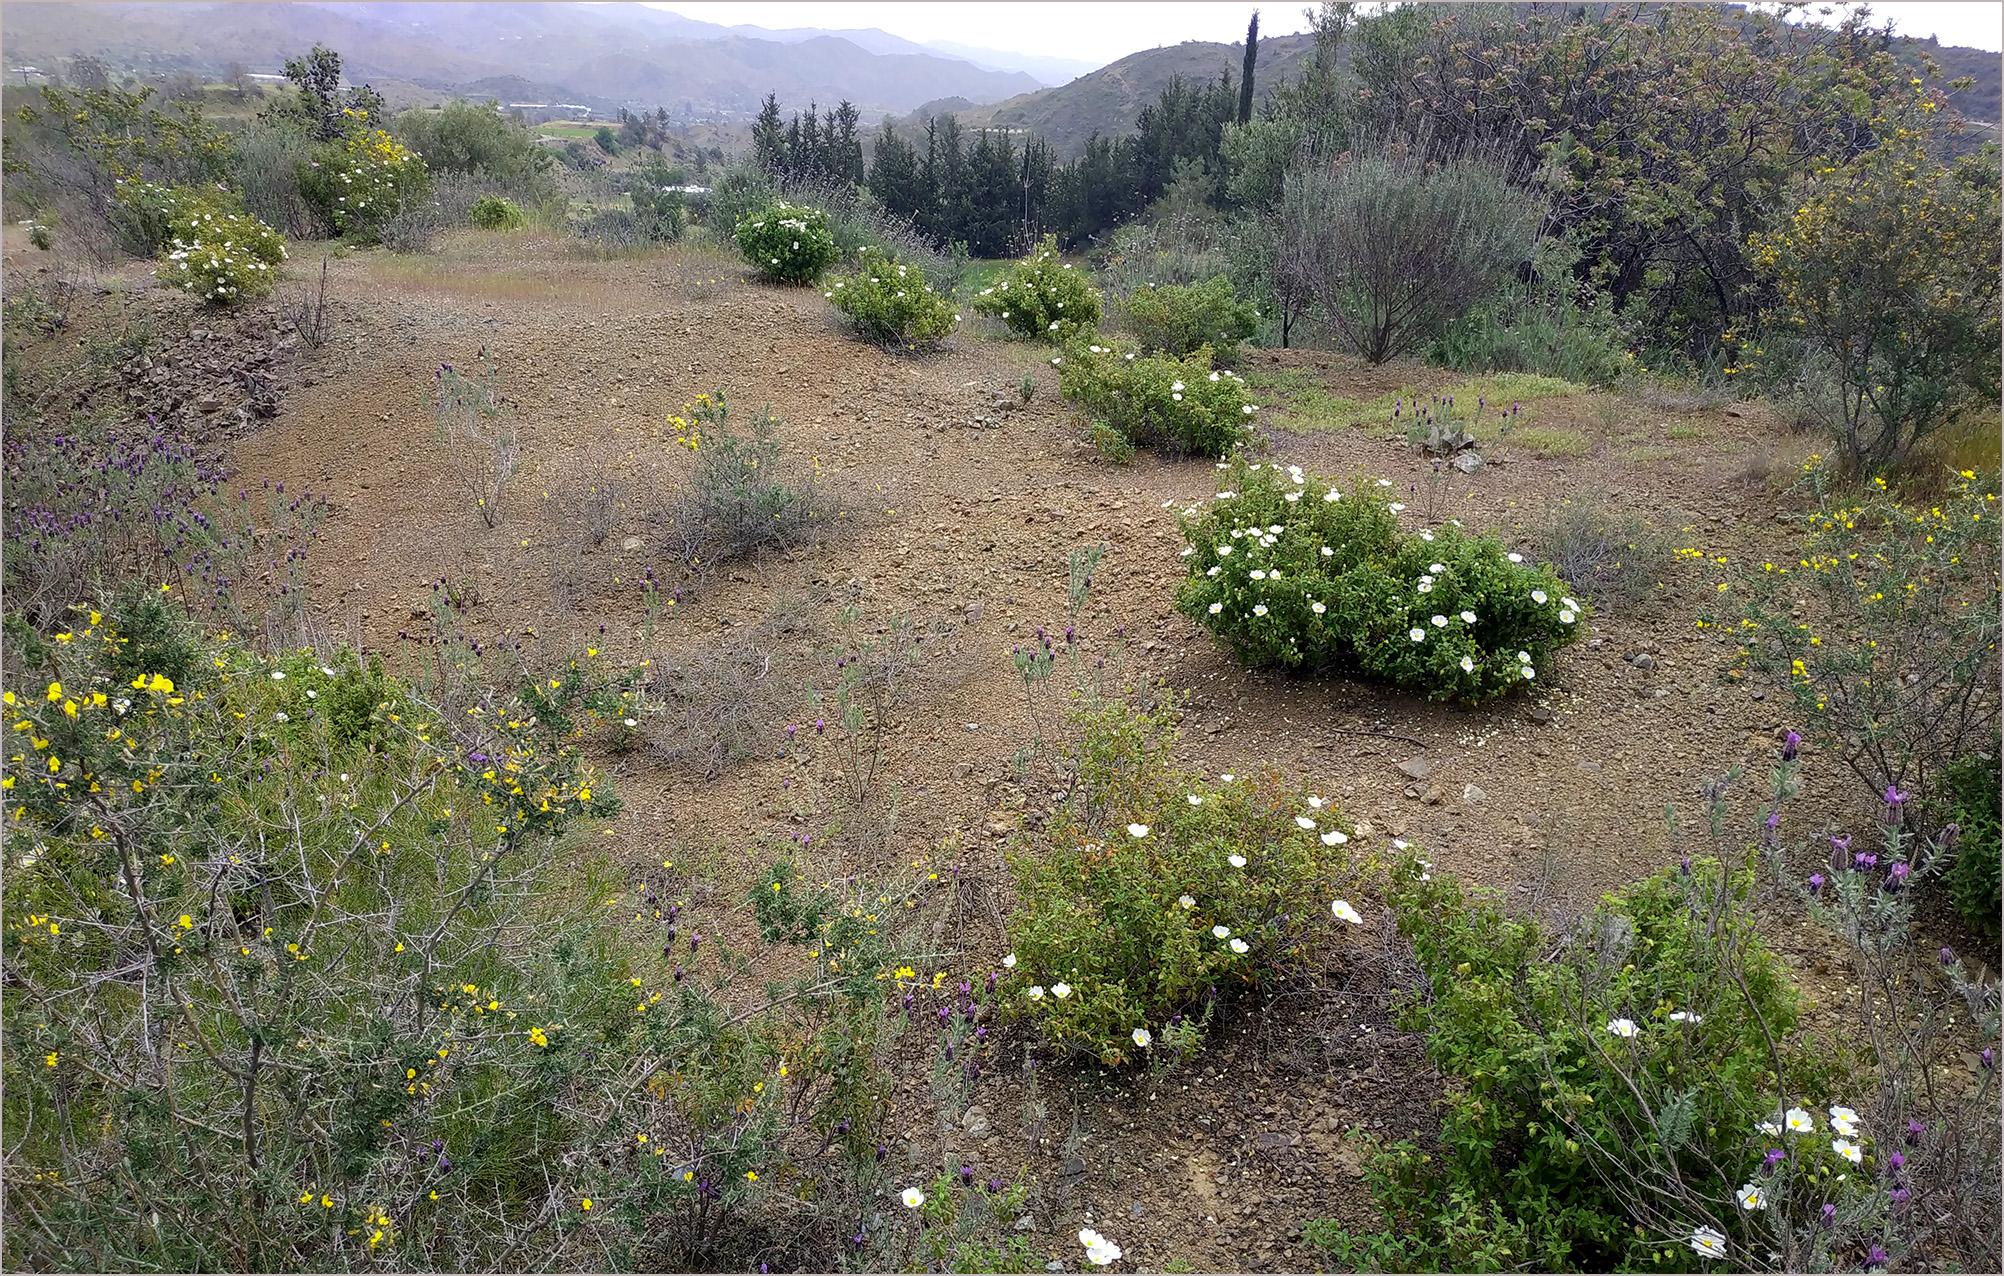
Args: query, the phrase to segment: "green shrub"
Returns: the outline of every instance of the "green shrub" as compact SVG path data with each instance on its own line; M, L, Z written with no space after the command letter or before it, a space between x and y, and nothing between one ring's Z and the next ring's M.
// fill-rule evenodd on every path
M1207 507L1190 507L1181 517L1188 574L1176 604L1246 664L1349 670L1437 699L1486 700L1526 687L1550 667L1551 653L1583 636L1589 611L1566 593L1568 587L1551 569L1531 566L1491 537L1472 537L1453 524L1402 534L1387 488L1354 481L1346 492L1295 467L1253 466L1235 458L1224 479L1226 486Z
M1662 581L1673 559L1673 545L1667 532L1601 493L1584 493L1560 500L1531 531L1531 540L1541 557L1592 605L1601 608L1637 602Z
M857 330L868 339L887 348L934 349L955 330L958 318L950 301L933 290L922 270L867 247L861 254L855 271L837 280L824 296L852 321Z
M1236 363L1240 343L1252 337L1258 326L1258 313L1251 304L1236 299L1230 278L1220 274L1201 284L1152 286L1135 292L1122 305L1142 347L1173 357L1186 357L1208 344L1217 363L1225 367Z
M1750 238L1753 266L1780 295L1771 337L1763 335L1750 351L1749 367L1769 367L1769 382L1793 383L1803 406L1829 432L1848 464L1871 471L1899 461L1921 439L1976 404L1995 406L1998 399L2000 213L1995 156L1969 155L1952 167L1929 152L1933 90L1915 86L1912 97L1870 121L1881 142L1836 167L1814 168L1801 178L1787 205L1795 210L1771 232Z
M484 105L457 99L437 109L413 108L398 113L391 127L401 140L422 158L427 171L435 175L449 173L480 177L503 185L519 200L535 204L555 192L550 170L556 161L550 151L539 145L534 134L513 119Z
M469 219L474 226L487 230L506 230L518 228L525 224L526 218L521 208L506 198L491 195L482 197L474 202L469 211Z
M1943 877L1944 885L1960 913L1975 929L1994 936L1999 930L2000 910L2004 908L2004 888L2000 888L2000 787L2004 787L2004 775L2000 775L2000 755L1994 748L1987 754L1971 755L1945 768L1938 782L1950 817L1961 828L1952 863Z
M169 186L153 182L121 181L117 184L115 221L124 244L139 256L157 256L175 235L177 227L183 227L207 214L243 214L242 199L220 186Z
M212 212L201 203L188 203L172 216L169 239L156 274L166 285L195 295L211 306L228 306L270 292L276 283L277 273L288 255L281 235L257 219L246 214Z
M720 390L684 407L689 417L670 416L667 423L681 432L676 440L696 453L696 471L664 510L664 532L681 562L692 571L702 571L718 563L807 543L819 535L831 512L811 476L789 475L775 433L779 421L767 411L754 416L750 438L733 432L725 393Z
M1749 563L1723 581L1722 599L1739 598L1740 668L1793 698L1804 732L1843 757L1855 776L1877 796L1891 786L1930 802L1937 773L1951 761L1997 747L1998 732L2000 565L1998 475L1964 472L1930 507L1904 504L1877 479L1856 497L1832 492L1828 468L1812 457L1804 481L1816 496L1800 550L1777 562ZM1722 623L1709 614L1700 623Z
M1000 281L978 294L971 303L977 311L1000 319L1018 334L1062 345L1098 327L1102 317L1101 299L1083 272L1060 260L1055 235L1046 235L1028 256L1011 267Z
M655 157L633 174L628 193L643 236L653 242L672 242L680 239L686 224L687 212L684 192L673 188L686 184L686 174Z
M1533 250L1540 218L1533 196L1508 184L1499 170L1471 159L1429 168L1415 159L1360 155L1328 169L1305 165L1287 174L1279 216L1276 261L1277 288L1318 306L1344 345L1374 364L1424 348L1442 329L1488 297Z
M1423 973L1419 989L1400 1011L1402 1027L1426 1033L1428 1055L1449 1082L1436 1155L1424 1155L1411 1143L1371 1142L1367 1173L1385 1230L1357 1235L1323 1223L1314 1238L1343 1263L1371 1263L1381 1270L1689 1270L1692 1228L1723 1220L1741 1266L1757 1228L1741 1222L1735 1195L1744 1183L1760 1183L1764 1140L1757 1124L1778 1117L1776 1065L1782 1067L1788 1104L1815 1106L1849 1099L1827 1057L1796 1038L1797 1000L1780 964L1758 938L1752 907L1754 872L1702 858L1611 895L1570 935L1509 913L1501 900L1411 857L1392 869L1389 901ZM1780 1205L1808 1225L1822 1200L1870 1193L1869 1183L1834 1194L1814 1189ZM1844 1168L1828 1147L1805 1139L1792 1145L1811 1177L1819 1164Z
M424 159L382 129L359 129L316 148L300 183L302 194L320 217L339 234L372 243L381 225L409 206L417 204L429 194L430 182Z
M1249 402L1243 381L1230 371L1212 370L1210 348L1203 346L1187 358L1142 357L1082 338L1069 344L1058 359L1061 396L1078 405L1092 423L1099 446L1117 460L1129 460L1138 446L1161 446L1173 452L1217 457L1229 454L1250 433L1256 406Z
M790 284L810 284L839 257L826 214L819 209L778 200L736 227L736 242L748 262L768 281Z
M1611 298L1576 280L1582 251L1571 237L1541 239L1531 255L1529 283L1522 287L1507 282L1499 292L1463 316L1450 320L1427 348L1427 359L1434 364L1474 373L1528 372L1606 389L1635 367L1627 351L1628 329L1615 315Z
M1079 800L1065 808L1044 834L1009 857L1021 902L1007 925L1013 952L1002 987L1006 1005L1032 1020L1045 1041L1061 1051L1096 1057L1109 1066L1187 1051L1198 1044L1218 997L1238 987L1269 982L1298 966L1330 918L1336 878L1349 875L1341 813L1284 785L1276 776L1234 781L1219 788L1173 767L1171 711L1140 712L1116 702L1078 715Z

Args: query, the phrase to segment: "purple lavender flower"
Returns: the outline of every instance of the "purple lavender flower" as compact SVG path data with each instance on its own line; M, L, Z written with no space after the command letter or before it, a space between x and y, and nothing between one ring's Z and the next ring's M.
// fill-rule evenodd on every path
M1939 958L1941 965L1945 968L1952 967L1956 961L1956 957L1949 947L1944 947L1939 950Z
M1869 1247L1866 1264L1868 1270L1886 1267L1890 1261L1890 1257L1888 1253L1882 1246L1875 1243Z
M1952 822L1941 829L1935 839L1938 849L1945 854L1953 850L1959 839L1961 830L1959 823Z
M1827 880L1821 873L1814 873L1808 879L1808 887L1812 895L1819 894Z
M1852 839L1850 835L1840 837L1832 835L1830 839L1832 848L1830 862L1834 871L1841 872L1851 868L1852 860L1850 846Z
M1918 1146L1925 1133L1925 1126L1918 1120L1910 1119L1906 1126L1905 1141L1911 1146Z
M1895 1174L1906 1166L1906 1158L1904 1154L1898 1151L1894 1151L1889 1155L1887 1160L1888 1168Z
M1832 1203L1826 1203L1821 1206L1820 1216L1822 1224L1826 1227L1834 1227L1836 1212L1836 1206Z
M1896 786L1889 784L1884 795L1884 800L1889 807L1899 807L1908 799L1910 793L1899 790Z
M974 1172L971 1166L963 1164L960 1171L961 1178L965 1186L972 1186L974 1176Z
M1852 866L1858 871L1863 872L1873 870L1876 866L1878 858L1875 854L1861 854L1856 857Z
M1782 762L1795 762L1799 756L1801 737L1797 732L1792 730L1787 733L1782 754Z
M1888 871L1888 877L1885 887L1888 891L1895 891L1905 884L1906 879L1910 873L1910 867L1904 862L1895 862Z
M1981 1053L1980 1060L1983 1069L1987 1071L1994 1070L1996 1065L1995 1053L1993 1048L1986 1047Z
M1761 1169L1763 1173L1772 1174L1777 1166L1785 1157L1784 1150L1777 1148L1768 1150L1764 1156Z
M1901 1210L1905 1208L1910 1198L1910 1190L1903 1186L1892 1188L1889 1195L1892 1206L1896 1210Z

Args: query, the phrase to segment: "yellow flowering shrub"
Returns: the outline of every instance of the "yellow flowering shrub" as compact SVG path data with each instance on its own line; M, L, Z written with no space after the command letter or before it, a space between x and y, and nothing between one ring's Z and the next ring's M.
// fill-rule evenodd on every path
M318 214L339 234L372 240L379 225L409 203L429 194L430 182L424 159L382 129L363 129L317 149L301 181L302 192Z

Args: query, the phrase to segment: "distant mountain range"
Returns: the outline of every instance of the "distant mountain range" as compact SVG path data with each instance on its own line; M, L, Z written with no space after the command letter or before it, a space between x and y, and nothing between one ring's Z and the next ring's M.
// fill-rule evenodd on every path
M317 0L310 3L8 3L0 8L0 36L10 65L58 66L74 55L95 54L123 71L220 73L231 60L270 73L317 42L341 52L348 80L393 79L441 91L478 92L477 85L526 81L538 96L610 109L667 107L673 115L747 120L769 92L789 111L849 99L870 119L907 113L921 103L953 95L981 104L1034 92L1043 83L1022 70L996 70L877 31L823 32L724 28L637 4L498 3L345 3Z

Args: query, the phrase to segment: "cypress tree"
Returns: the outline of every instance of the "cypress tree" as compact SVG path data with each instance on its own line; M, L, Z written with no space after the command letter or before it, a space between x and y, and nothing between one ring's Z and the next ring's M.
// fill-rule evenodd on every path
M1259 18L1258 11L1254 9L1245 40L1244 60L1240 88L1237 122L1242 126L1249 123L1252 112Z

